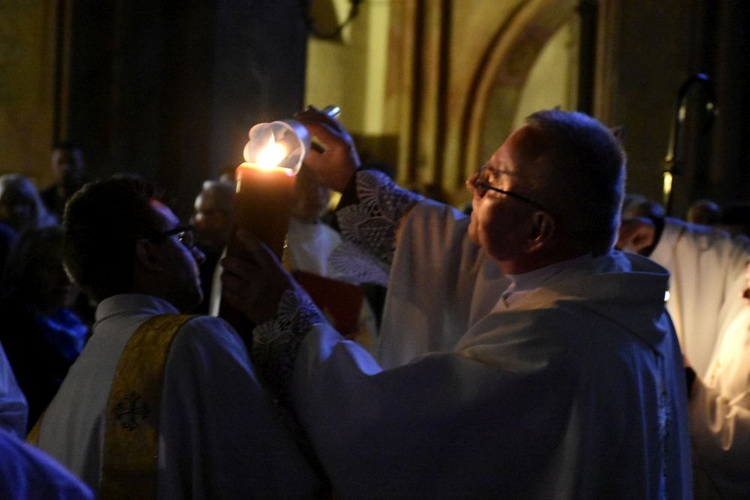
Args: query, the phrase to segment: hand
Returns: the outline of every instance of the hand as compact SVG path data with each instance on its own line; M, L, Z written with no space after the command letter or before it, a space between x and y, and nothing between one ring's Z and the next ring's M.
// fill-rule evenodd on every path
M639 253L653 244L655 236L655 228L653 223L650 219L643 217L634 217L622 220L619 230L616 247L624 251Z
M304 110L295 114L295 118L307 128L313 138L323 147L323 151L312 147L304 163L318 173L326 184L332 189L341 192L345 189L360 164L359 156L352 137L336 119L332 118L313 107L310 106Z
M233 308L244 313L249 320L257 326L275 318L277 314L281 297L285 291L297 288L297 284L281 265L273 253L250 233L241 229L237 234L237 239L241 243L243 251L238 252L234 255L225 257L222 262L224 269L222 276L222 299L227 301Z

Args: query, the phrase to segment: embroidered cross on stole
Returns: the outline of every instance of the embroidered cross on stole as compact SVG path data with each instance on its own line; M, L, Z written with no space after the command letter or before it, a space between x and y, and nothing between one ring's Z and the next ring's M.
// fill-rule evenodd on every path
M194 315L163 314L153 317L142 324L130 338L119 360L106 408L105 433L103 446L102 469L100 496L107 499L132 498L156 498L157 486L159 412L165 365L172 341L181 327Z

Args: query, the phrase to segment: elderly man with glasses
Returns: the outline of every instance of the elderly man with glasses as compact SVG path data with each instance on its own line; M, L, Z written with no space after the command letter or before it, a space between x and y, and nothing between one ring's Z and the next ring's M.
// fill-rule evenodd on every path
M325 148L307 160L331 187L344 192L337 214L341 233L392 264L378 360L340 337L267 251L249 236L244 240L256 259L255 266L227 259L224 295L246 310L255 323L256 362L297 414L341 498L691 498L691 480L684 377L677 340L663 302L669 274L646 258L613 250L625 180L625 156L615 138L598 121L579 113L548 111L533 114L466 183L474 197L471 217L398 188L378 173L357 170L359 158L348 133L335 121L312 109L297 115ZM271 297L275 295L278 312L267 309Z
M72 278L98 303L93 334L30 438L87 483L100 498L299 498L315 495L322 484L297 447L296 438L283 423L270 398L257 381L244 343L228 323L216 317L186 315L202 298L198 268L202 253L196 248L191 226L180 225L174 213L157 199L153 190L138 178L116 177L86 185L68 202L64 216L65 242L64 262Z

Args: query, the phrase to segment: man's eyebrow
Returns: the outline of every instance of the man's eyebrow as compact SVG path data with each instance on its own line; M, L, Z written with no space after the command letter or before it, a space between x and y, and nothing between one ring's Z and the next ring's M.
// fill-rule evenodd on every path
M486 170L493 175L497 176L518 177L518 172L513 172L508 169L505 162L501 161L498 166L492 166L486 163Z

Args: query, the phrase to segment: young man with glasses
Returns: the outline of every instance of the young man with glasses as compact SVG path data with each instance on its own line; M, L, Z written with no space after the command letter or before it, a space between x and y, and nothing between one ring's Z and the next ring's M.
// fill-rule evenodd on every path
M255 376L244 343L228 323L216 317L184 315L202 300L198 264L204 255L196 248L191 226L182 226L172 211L157 199L153 190L137 178L117 177L85 185L68 203L65 214L65 265L72 278L98 303L92 335L33 434L38 445L80 477L102 498L125 497L188 498L251 498L312 496L321 484Z
M684 380L679 349L663 300L669 274L651 261L613 250L624 186L625 154L605 126L582 114L553 111L536 113L493 154L483 171L466 181L474 197L470 220L453 208L420 199L375 173L356 170L360 163L352 140L339 123L310 108L297 116L326 149L307 160L333 189L344 191L337 218L343 234L393 263L378 362L338 335L293 282L253 238L244 238L257 260L255 267L227 259L224 296L244 307L256 324L256 361L294 408L341 497L642 498L690 498L690 462ZM263 306L274 293L280 306L276 315Z

